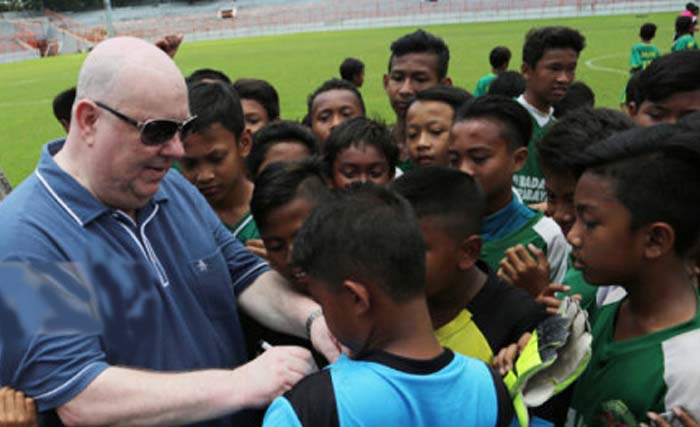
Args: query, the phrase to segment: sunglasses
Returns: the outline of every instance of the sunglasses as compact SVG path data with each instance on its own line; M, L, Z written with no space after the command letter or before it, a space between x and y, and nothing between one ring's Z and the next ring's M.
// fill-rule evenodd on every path
M96 105L112 114L125 122L134 126L139 130L142 143L147 146L155 146L162 145L169 141L178 133L181 139L186 138L190 131L193 123L197 116L193 116L184 121L180 121L165 119L150 119L144 122L138 121L98 101L94 101Z

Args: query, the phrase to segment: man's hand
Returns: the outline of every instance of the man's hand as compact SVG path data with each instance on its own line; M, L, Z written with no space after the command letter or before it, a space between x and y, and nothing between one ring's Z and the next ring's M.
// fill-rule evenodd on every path
M167 35L157 41L155 45L162 50L169 56L173 59L176 54L180 45L184 38L184 34L178 34L176 35Z
M24 393L5 387L0 388L0 427L33 427L37 426L36 412L33 399L25 397Z
M256 255L262 258L267 260L267 252L262 239L251 239L246 241L245 245L247 249Z
M268 349L254 360L233 371L244 376L238 385L248 389L247 394L249 395L247 401L250 407L262 408L270 404L274 399L289 390L306 376L318 371L317 367L310 352L304 348L292 346L275 346Z
M674 413L676 419L680 421L684 427L700 427L700 423L699 423L683 409L678 407L672 409L673 415ZM651 426L652 425L656 427L672 427L676 425L675 423L673 424L663 418L658 414L651 412L647 414L649 418L652 422ZM641 423L640 425L645 427L649 427L649 424Z
M324 316L320 316L311 323L309 333L310 331L309 338L315 349L323 355L327 359L329 363L333 363L341 354L341 346L328 328Z
M497 274L501 280L526 290L533 298L538 296L548 285L550 272L549 263L544 252L530 243L527 250L523 245L519 244L506 250L504 259L500 261L500 268ZM533 258L530 252L536 256Z

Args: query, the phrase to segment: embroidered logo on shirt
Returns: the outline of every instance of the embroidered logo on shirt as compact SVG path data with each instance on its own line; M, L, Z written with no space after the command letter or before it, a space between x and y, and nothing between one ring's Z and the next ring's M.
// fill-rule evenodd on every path
M204 261L200 259L197 263L197 269L200 270L198 271L203 273L207 271L208 271L208 266Z

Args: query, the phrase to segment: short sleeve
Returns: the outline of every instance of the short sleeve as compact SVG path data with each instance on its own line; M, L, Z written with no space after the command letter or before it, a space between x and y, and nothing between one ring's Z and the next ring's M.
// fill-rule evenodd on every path
M302 427L302 425L290 403L285 397L277 397L272 403L266 412L263 421L263 427Z
M214 231L215 237L218 245L226 261L233 283L234 292L238 295L250 285L262 274L270 270L268 264L261 258L251 252L231 234L219 220Z

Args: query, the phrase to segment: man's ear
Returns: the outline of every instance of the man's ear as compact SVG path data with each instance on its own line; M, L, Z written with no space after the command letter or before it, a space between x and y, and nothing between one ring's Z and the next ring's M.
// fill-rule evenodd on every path
M656 222L646 226L646 236L644 244L644 256L648 259L656 259L673 251L675 243L675 230L668 223L662 222Z
M80 139L84 141L89 145L93 145L94 143L96 131L96 124L100 113L97 106L93 101L86 99L76 100L71 121L71 126L75 126L80 136Z
M520 170L525 164L527 160L528 156L528 147L520 147L515 149L513 153L514 163L514 173Z
M390 78L388 74L384 74L383 77L383 86L384 90L388 92L388 88L389 80Z
M532 71L529 65L525 63L522 63L521 66L521 73L527 82L528 79L529 81L531 71Z
M249 128L245 128L242 133L239 139L238 143L238 147L240 155L244 158L248 156L252 147L252 134Z
M463 271L467 270L474 266L480 257L482 245L481 237L478 235L471 235L464 239L460 245L459 250L459 256L458 260L459 269Z
M366 315L369 311L371 307L370 294L366 286L359 282L347 280L342 283L343 288L348 294L350 297L350 307L347 307L358 317Z
M443 85L448 86L452 86L453 84L452 79L448 76L446 76L446 77L440 80L440 84Z
M638 107L636 103L637 102L631 101L625 104L627 115L633 118L638 114Z

